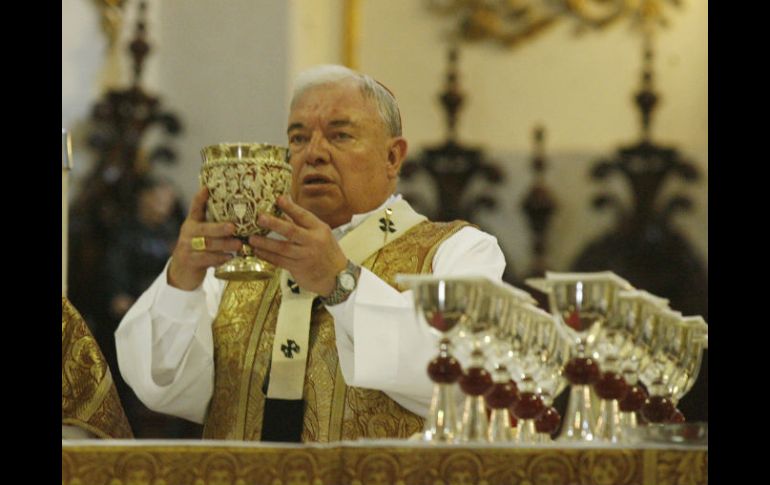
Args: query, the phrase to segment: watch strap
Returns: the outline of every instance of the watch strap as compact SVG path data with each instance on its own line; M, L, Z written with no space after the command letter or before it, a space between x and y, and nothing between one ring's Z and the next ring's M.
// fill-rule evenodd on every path
M361 271L361 267L357 265L350 260L348 260L346 268L337 275L335 279L335 286L329 297L320 297L321 302L326 306L336 305L347 300L357 286L358 279ZM355 282L352 288L345 288L342 282L342 278L346 275L351 275Z

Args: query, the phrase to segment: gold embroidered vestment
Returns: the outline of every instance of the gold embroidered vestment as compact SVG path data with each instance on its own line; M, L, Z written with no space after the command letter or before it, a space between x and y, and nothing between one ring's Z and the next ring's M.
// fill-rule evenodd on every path
M80 314L66 297L62 297L62 424L74 426L84 429L102 438L134 438L117 392L107 363L98 345Z
M209 405L204 431L204 439L260 440L265 395L264 382L269 364L281 295L278 274L272 280L229 282L224 292L218 314L213 323L215 378L213 397ZM365 438L406 438L423 429L423 419L400 406L381 391L346 386L338 362L333 319L322 304L315 302L311 317L309 351L304 389L305 408L302 442L324 442ZM393 281L397 273L430 273L433 256L441 242L469 223L460 221L441 223L425 221L412 228L401 237L387 244L364 261L364 266L399 291L403 290Z

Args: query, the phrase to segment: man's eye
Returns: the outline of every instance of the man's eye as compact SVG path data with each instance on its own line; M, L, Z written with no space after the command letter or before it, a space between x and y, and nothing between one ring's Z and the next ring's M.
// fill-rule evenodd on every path
M352 137L349 133L343 132L337 132L333 134L333 139L340 140L344 140L351 139Z
M306 137L304 135L298 134L294 134L289 137L289 142L292 144L298 144L303 143L306 141Z

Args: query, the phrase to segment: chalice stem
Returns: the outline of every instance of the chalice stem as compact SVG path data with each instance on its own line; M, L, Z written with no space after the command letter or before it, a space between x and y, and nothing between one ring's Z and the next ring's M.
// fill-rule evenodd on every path
M242 241L243 243L240 252L242 256L247 257L252 256L254 252L250 245L246 242Z

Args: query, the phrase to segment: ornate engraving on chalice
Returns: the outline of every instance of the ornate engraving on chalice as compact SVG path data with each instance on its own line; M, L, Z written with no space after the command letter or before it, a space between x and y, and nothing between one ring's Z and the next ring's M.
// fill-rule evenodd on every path
M597 352L597 340L605 323L615 313L618 291L634 289L629 283L610 271L589 273L568 273L546 272L546 278L532 278L525 280L528 285L548 294L550 310L556 319L559 328L571 342L572 348L570 361L565 365L564 373L571 385L569 401L564 424L559 439L565 441L592 441L598 438L591 395L591 388L602 376L599 366L600 357Z
M438 276L397 274L396 283L412 290L414 305L418 320L423 320L432 334L439 338L439 353L428 365L427 370L430 378L434 383L434 390L429 413L422 436L423 441L431 442L452 443L458 440L459 426L454 395L454 387L462 375L462 368L459 362L451 353L451 339L461 328L470 326L472 322L477 321L482 292L491 284L490 280L480 277L444 277Z
M274 272L272 265L254 256L251 248L247 243L248 237L255 234L265 236L269 231L256 223L259 213L266 213L278 216L282 213L275 203L279 196L289 192L291 184L291 167L287 162L288 150L283 147L258 143L221 143L204 147L201 151L203 162L200 175L200 184L208 188L209 194L206 210L206 220L213 222L232 222L236 228L235 235L244 243L240 254L217 268L215 272L217 278L229 280L250 280L271 278Z

